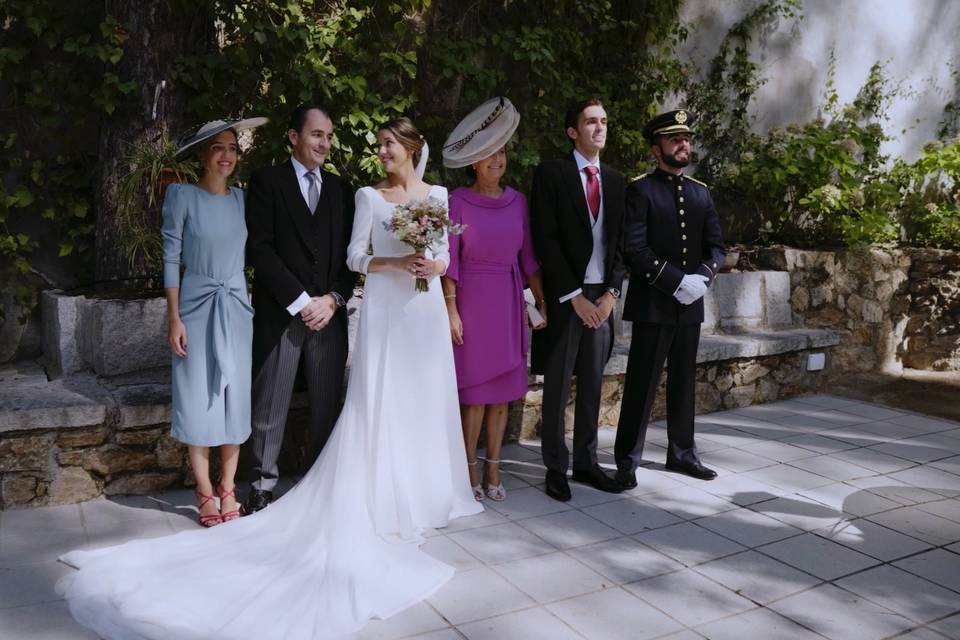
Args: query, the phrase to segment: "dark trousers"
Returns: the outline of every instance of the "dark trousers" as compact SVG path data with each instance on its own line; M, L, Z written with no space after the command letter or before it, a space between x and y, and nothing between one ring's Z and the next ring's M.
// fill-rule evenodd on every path
M253 380L252 391L252 432L250 443L253 462L252 487L258 490L273 490L279 476L278 461L299 362L303 359L310 409L309 438L305 461L308 466L316 459L330 435L339 413L348 347L344 325L346 321L345 314L338 313L322 331L309 330L298 316L292 319L276 347L271 352Z
M547 469L565 474L569 465L569 453L565 440L565 412L573 375L577 377L573 447L573 469L578 470L589 470L597 464L597 434L603 369L609 356L613 334L610 320L596 329L585 328L579 317L573 312L563 333L553 346L545 362L543 395L541 436L542 458ZM602 285L583 285L583 294L594 302L605 290Z
M641 462L647 428L665 360L667 364L667 420L669 445L667 461L698 461L694 438L696 359L700 333L700 324L682 325L670 325L634 322L615 445L615 457L618 468L633 471Z

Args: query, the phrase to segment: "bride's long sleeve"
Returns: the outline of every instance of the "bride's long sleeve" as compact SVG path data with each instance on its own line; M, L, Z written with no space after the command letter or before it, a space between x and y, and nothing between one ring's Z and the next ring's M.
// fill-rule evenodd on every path
M374 213L373 206L366 188L358 189L355 196L355 211L354 220L350 243L347 248L347 266L354 272L366 274L373 257L367 253L370 246Z

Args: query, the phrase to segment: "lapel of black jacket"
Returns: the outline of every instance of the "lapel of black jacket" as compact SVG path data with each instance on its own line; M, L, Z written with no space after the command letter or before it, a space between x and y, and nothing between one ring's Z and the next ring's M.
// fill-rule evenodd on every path
M312 227L312 216L300 190L299 180L292 162L289 158L285 165L288 171L284 172L281 188L290 215L304 243L315 257L319 256L320 248L315 245ZM321 187L321 194L326 190Z
M592 236L592 223L590 219L591 216L584 192L583 186L577 164L572 151L571 152L562 166L562 178L564 183L568 186L574 209L574 214L582 223L585 227L586 231Z

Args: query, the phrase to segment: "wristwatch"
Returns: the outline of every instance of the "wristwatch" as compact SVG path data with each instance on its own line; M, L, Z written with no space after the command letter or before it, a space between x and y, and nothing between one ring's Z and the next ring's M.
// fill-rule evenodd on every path
M334 291L331 291L330 294L333 297L338 308L344 307L346 303L342 296L338 293Z
M612 288L608 288L608 292L616 299L619 299L621 296L621 291L620 289L611 287Z

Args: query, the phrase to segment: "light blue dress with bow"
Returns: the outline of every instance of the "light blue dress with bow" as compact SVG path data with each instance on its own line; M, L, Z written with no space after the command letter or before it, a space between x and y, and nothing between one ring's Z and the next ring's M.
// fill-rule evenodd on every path
M243 443L251 432L250 409L252 325L253 310L250 304L243 270L246 236L243 190L231 187L229 195L216 195L194 185L173 184L167 188L163 206L164 287L180 287L179 312L187 334L187 357L172 356L172 399L171 420L173 437L187 444L205 446ZM180 276L181 262L184 267L182 282Z

